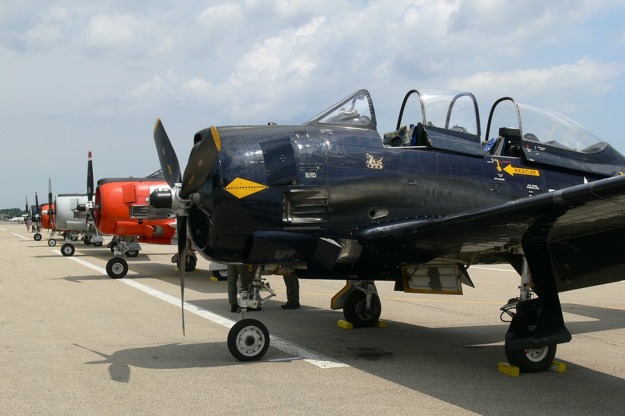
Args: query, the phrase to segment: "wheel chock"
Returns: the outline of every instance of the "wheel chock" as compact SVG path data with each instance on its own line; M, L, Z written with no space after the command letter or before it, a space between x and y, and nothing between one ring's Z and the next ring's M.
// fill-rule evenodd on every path
M217 277L213 276L211 276L210 279L211 282L217 282L220 280Z
M498 368L499 372L511 377L517 377L520 375L520 371L519 367L512 365L508 363L501 362L499 363L498 364Z
M558 373L562 373L566 372L566 364L557 361L553 361L549 369L551 371L557 372Z
M350 322L344 320L340 320L337 322L337 326L344 329L353 329L353 324Z
M338 321L337 322L337 326L344 329L353 329L353 323L344 320L340 320ZM380 328L384 328L387 326L386 321L382 320L378 320L373 326Z

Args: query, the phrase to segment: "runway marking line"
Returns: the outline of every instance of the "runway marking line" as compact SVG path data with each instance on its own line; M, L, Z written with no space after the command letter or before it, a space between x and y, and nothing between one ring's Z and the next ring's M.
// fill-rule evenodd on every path
M25 240L26 240L30 239L26 237L19 234L15 233L12 232L11 234L16 236Z
M274 347L288 354L301 359L322 369L348 367L349 365L325 356L276 336L270 335L270 346ZM114 279L117 281L132 287L152 296L176 306L180 306L180 298L168 294L133 280L127 279ZM184 305L185 310L229 329L237 322L185 301ZM106 269L96 265L77 257L64 257L91 269L103 275L107 275ZM60 250L50 250L61 255Z

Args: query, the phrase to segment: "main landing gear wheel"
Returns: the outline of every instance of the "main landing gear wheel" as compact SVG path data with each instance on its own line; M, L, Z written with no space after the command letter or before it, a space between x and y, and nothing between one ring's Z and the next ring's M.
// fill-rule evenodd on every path
M270 341L269 333L265 325L254 319L242 319L235 324L228 333L228 338L227 342L229 350L234 357L240 361L254 361L258 360L265 354L268 349Z
M53 247L56 246L57 241L54 239L49 239L48 241L48 245L49 247Z
M521 372L528 373L540 372L548 369L551 365L555 357L557 348L557 344L514 351L510 351L506 345L505 350L506 356L509 363L518 367Z
M68 256L73 256L75 252L75 247L70 243L66 243L62 245L61 250L62 255L67 257Z
M370 310L366 310L366 294L359 290L352 290L345 299L343 307L343 313L346 321L351 322L354 327L371 327L377 323L381 314L381 304L379 296L375 293L372 294L371 305Z
M122 258L118 257L114 257L107 262L106 269L108 276L113 279L117 279L125 277L127 273L129 268L127 262Z
M42 239L42 235L39 233L35 233L33 237L35 241L40 241Z

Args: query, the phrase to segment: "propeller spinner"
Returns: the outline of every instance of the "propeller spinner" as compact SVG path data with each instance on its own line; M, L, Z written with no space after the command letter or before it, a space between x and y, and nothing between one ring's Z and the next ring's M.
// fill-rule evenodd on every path
M187 251L187 218L192 202L192 194L198 191L210 174L214 164L221 150L221 144L218 132L214 126L201 132L200 141L193 149L183 175L180 175L180 166L174 149L160 119L156 119L153 134L162 171L171 190L165 191L154 191L150 196L150 205L154 208L170 208L176 214L177 220L179 275L181 293L182 325L183 335L185 331L184 310L184 296L185 274Z

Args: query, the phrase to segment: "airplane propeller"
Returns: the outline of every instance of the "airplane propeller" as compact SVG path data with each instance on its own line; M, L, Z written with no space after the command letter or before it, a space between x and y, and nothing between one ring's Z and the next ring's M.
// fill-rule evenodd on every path
M92 153L90 150L88 153L87 184L87 198L86 209L87 213L85 226L85 230L88 230L89 219L92 218L95 224L94 211L94 203L92 202L94 191L94 179L93 170Z
M184 309L184 296L187 249L187 219L190 207L193 203L192 195L199 190L208 177L221 149L221 144L218 132L214 126L199 133L201 140L194 148L190 156L189 160L181 179L179 162L170 140L162 124L161 120L157 118L153 133L159 159L164 176L171 190L165 191L154 191L150 196L150 205L155 208L170 208L177 215L177 221L179 276L181 292L182 326L183 336L185 332Z
M35 215L37 227L37 231L39 231L40 227L40 212L39 208L38 195L36 191L35 193Z
M49 182L48 201L48 211L50 230L51 232L55 230L56 229L54 215L54 211L52 207L53 202L52 197L52 193L51 178L49 178Z

